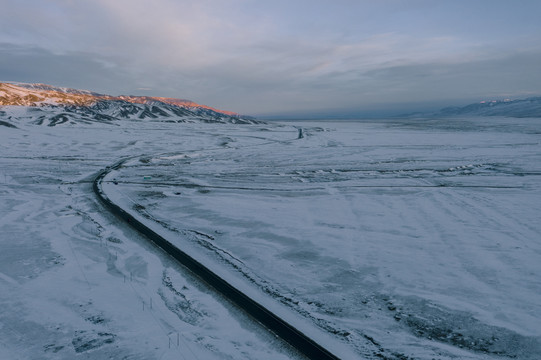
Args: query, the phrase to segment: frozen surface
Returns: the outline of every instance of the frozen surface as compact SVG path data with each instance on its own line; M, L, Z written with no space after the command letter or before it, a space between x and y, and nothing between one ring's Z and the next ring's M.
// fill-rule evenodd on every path
M0 126L0 359L126 358L131 359L287 359L297 355L195 280L163 254L111 216L94 198L90 182L97 171L121 159L132 158L104 184L128 210L178 235L177 242L199 250L198 254L268 296L356 353L359 359L538 359L541 349L541 221L541 120L504 118L447 120L290 122L265 125L187 124L128 120L115 126L96 123L48 127L10 119L15 128ZM304 136L297 140L299 126Z
M184 235L180 242L190 242L205 250L209 259L229 265L230 272L246 279L355 350L360 358L471 359L493 359L502 358L537 359L541 351L541 281L538 275L541 269L541 119L476 118L472 119L367 121L290 122L282 126L253 126L231 131L231 127L207 127L198 138L200 146L171 146L161 155L149 152L126 163L115 175L115 191L124 196L124 206L145 217L162 223ZM298 133L292 126L302 127L304 138L296 139Z
M121 127L100 124L50 127L33 125L30 121L11 120L15 128L0 125L0 308L0 359L283 359L298 358L297 354L203 285L161 252L114 218L99 204L91 190L91 181L97 171L124 157L136 154L157 153L177 149L210 147L216 145L217 137L207 136L205 126L196 124L186 126L156 122L124 122Z

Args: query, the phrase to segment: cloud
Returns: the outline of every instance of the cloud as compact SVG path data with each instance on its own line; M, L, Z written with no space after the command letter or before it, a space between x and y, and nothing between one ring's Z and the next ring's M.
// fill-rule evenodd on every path
M129 75L120 69L104 65L104 61L95 58L94 54L79 52L71 52L67 54L57 54L41 48L0 43L0 80L5 81L36 82L46 83L55 85L94 90L100 92L112 91L116 92L133 86Z
M515 42L499 40L505 30L491 25L494 35L490 41L484 38L483 18L461 19L461 7L421 0L405 3L397 0L380 2L344 0L333 2L313 0L263 2L252 0L201 0L197 1L165 0L146 1L140 0L53 0L49 1L25 0L12 3L0 11L0 76L14 80L52 82L59 85L76 86L114 94L143 92L160 96L176 96L231 110L248 113L264 113L279 109L286 111L339 107L356 108L379 106L386 102L419 102L446 98L452 100L467 94L471 97L507 91L541 91L541 87L532 81L538 75L526 76L525 71L536 73L534 62L538 60L539 45L537 27ZM506 12L494 13L499 7L494 5L490 11L494 18L503 18ZM469 11L471 16L482 16L482 6ZM463 20L464 32L453 21ZM507 25L509 30L521 27Z

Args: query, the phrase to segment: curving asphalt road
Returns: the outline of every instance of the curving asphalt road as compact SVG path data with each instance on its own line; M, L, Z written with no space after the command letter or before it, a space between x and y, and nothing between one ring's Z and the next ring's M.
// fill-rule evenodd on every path
M104 205L115 215L142 234L146 236L148 239L198 276L205 282L242 309L253 318L280 337L310 359L326 360L331 359L335 360L339 358L284 320L236 288L212 271L183 251L139 221L132 215L110 200L104 193L101 187L102 179L111 171L120 168L127 159L120 161L98 173L93 182L93 191Z

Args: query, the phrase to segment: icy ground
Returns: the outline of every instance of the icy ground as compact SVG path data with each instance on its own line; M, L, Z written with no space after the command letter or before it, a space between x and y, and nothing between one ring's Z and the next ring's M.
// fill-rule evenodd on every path
M116 192L124 207L184 234L178 246L186 246L186 240L207 249L209 259L229 264L230 271L244 278L355 349L360 358L471 359L517 358L538 359L541 352L541 221L541 120L495 118L433 121L342 122L288 123L303 128L304 139L259 142L280 129L253 127L253 136L222 132L220 146L197 151L185 150L135 158L110 177L109 193Z
M187 126L166 123L125 121L121 127L100 124L49 127L14 122L18 129L0 125L0 301L0 359L283 359L298 358L297 354L203 285L165 255L113 217L97 202L91 188L91 181L97 171L123 157L131 155L216 146L221 137L210 134L223 130L239 132L235 126L214 127L207 136L207 126L194 124Z
M92 195L90 180L98 170L123 158L132 157L120 170L111 174L103 188L127 209L177 237L178 245L201 249L199 254L249 284L273 301L279 302L353 351L362 359L538 359L541 352L541 221L541 119L480 118L455 120L292 122L264 125L183 124L127 122L120 127L94 124L51 128L19 123L17 129L0 126L0 358L154 358L226 358L275 359L295 356L289 349L199 283L152 246L107 214ZM297 140L299 126L304 136Z

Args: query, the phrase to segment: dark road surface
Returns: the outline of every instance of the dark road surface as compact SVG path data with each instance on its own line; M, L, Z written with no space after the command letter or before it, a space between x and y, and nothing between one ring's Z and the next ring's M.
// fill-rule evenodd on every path
M122 161L101 171L93 181L93 190L100 200L112 213L142 234L192 272L252 317L310 359L339 359L339 358L266 308L246 295L209 269L139 221L133 216L111 201L103 192L101 188L101 180L112 170L116 170L122 165Z

